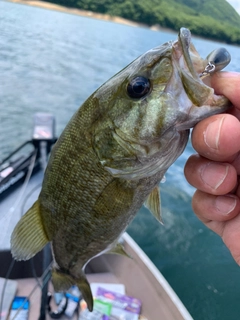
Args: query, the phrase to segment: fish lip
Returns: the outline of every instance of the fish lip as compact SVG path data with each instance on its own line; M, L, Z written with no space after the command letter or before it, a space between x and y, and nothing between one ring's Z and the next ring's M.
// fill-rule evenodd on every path
M199 78L196 72L191 59L189 51L191 43L191 33L189 29L182 27L179 32L178 36L178 40L182 49L182 52L187 65L190 72L193 78L199 80Z

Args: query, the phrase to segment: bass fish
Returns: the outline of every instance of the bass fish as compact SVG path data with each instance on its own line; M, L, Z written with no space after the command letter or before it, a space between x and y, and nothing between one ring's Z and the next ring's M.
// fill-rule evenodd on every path
M45 174L39 198L21 219L16 226L11 237L11 249L13 257L18 260L26 260L31 258L51 241L53 258L52 281L56 291L64 291L75 284L79 287L90 311L93 309L93 300L89 284L84 273L84 269L89 260L102 253L108 252L126 254L118 242L119 238L144 203L157 219L161 222L159 184L167 170L183 151L188 141L190 128L203 118L228 110L230 103L225 97L216 95L213 89L205 84L202 79L214 69L220 70L230 62L230 54L223 47L211 53L206 59L202 59L191 42L191 32L187 29L181 28L177 40L168 42L149 51L139 57L95 91L72 117L53 148Z

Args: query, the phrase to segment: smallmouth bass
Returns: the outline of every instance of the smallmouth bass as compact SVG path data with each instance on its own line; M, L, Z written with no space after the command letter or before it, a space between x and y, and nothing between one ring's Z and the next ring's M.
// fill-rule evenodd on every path
M11 248L13 257L18 260L26 260L31 258L51 241L53 257L52 281L56 291L66 290L75 283L81 291L90 311L93 309L93 301L90 287L84 273L84 268L91 258L105 252L127 254L117 241L144 203L159 221L161 221L159 183L167 170L183 151L188 141L189 129L202 119L227 110L230 104L226 97L214 95L214 90L203 83L202 78L210 72L207 68L210 62L221 70L230 60L230 56L224 48L213 52L205 59L201 58L191 42L191 35L189 29L181 28L177 40L166 43L147 52L138 58L104 84L90 96L72 118L59 138L52 151L45 174L41 192L38 199L17 224L11 238Z

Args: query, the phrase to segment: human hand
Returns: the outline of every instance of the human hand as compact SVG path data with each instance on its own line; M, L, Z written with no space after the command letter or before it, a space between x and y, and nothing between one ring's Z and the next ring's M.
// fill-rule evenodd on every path
M233 106L229 114L214 115L198 123L194 128L192 134L192 144L198 153L190 157L187 162L184 170L186 178L190 184L197 188L192 200L192 206L194 211L200 220L209 228L221 236L223 241L229 249L236 262L240 265L240 180L237 175L240 175L240 125L239 121L240 117L240 73L220 72L212 76L211 83L217 94L223 94L232 102Z

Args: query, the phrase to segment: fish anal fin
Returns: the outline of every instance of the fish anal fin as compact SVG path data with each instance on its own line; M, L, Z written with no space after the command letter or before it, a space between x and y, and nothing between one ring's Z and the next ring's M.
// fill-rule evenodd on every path
M58 292L67 291L71 286L75 284L75 280L69 275L60 271L53 269L52 272L52 281L54 288L55 291Z
M105 253L110 254L117 254L122 255L124 256L132 259L132 258L125 250L122 244L118 243L115 246Z
M53 269L52 272L52 281L54 288L55 291L59 292L63 291L67 291L71 286L76 285L79 289L80 290L84 300L86 301L89 311L93 311L93 298L90 286L88 281L84 273L77 277L73 277L72 275L61 272L61 270Z
M161 216L161 205L160 194L160 190L159 186L156 186L149 195L146 200L144 204L146 207L161 224L163 224L163 222Z
M41 218L40 213L38 200L33 205L27 212L20 220L15 227L11 236L11 252L13 257L17 260L27 260L34 256L37 253L43 249L43 248L49 241L43 227Z

